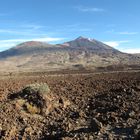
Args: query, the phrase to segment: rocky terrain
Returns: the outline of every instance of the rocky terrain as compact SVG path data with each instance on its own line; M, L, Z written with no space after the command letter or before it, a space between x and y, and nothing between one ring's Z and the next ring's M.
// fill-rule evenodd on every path
M7 76L1 76L0 85L0 140L11 140L15 139L30 140L56 140L82 140L105 139L110 140L119 139L121 140L140 139L140 72L126 72L94 73L68 74L58 73L54 74L36 73L31 73L27 75L23 74L17 75L11 74ZM43 89L43 94L38 94L41 92L32 92L31 88L30 93L27 85L31 85L35 87L47 85L49 86Z
M0 53L0 71L47 71L52 71L63 69L71 69L75 70L80 69L93 69L93 70L99 67L105 67L111 65L140 65L140 56L138 55L134 55L123 53L101 42L94 39L90 39L82 37L80 37L76 39L71 41L60 44L53 45L41 42L32 41L23 43L18 45L17 46L5 51L1 52Z

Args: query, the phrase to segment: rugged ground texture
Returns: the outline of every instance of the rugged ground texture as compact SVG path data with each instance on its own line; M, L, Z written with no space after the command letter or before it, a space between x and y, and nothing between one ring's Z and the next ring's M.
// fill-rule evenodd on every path
M118 139L140 139L140 72L116 72L114 73L87 74L57 75L51 75L41 74L35 75L33 74L24 76L10 75L6 77L2 76L0 82L0 139L5 140L31 140L44 140L53 140L57 139L68 140L82 140L105 139L109 140ZM52 99L46 108L47 113L41 112L35 106L31 106L25 107L24 104L29 105L27 101L26 104L24 100L25 95L21 96L20 92L26 85L35 83L47 83L49 86L51 91L49 95Z

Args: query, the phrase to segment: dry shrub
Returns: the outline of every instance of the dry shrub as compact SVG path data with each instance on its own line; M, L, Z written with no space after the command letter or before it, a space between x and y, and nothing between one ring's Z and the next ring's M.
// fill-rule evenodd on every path
M28 112L32 114L34 114L43 113L44 108L47 108L48 106L48 102L49 104L51 100L50 99L51 95L50 97L51 93L50 95L50 90L49 86L45 83L34 83L36 84L32 84L25 86L25 88L21 91L21 95L22 99L26 101L27 102L23 103L25 108L27 111ZM21 103L22 105L22 100Z
M24 105L26 101L23 99L18 99L17 102L18 105L23 106Z
M26 86L23 89L19 94L18 96L19 98L16 102L16 108L20 110L24 110L31 114L42 114L47 115L55 108L57 108L62 107L63 109L67 108L71 104L69 100L63 97L60 98L54 95L50 90L49 86L45 83L34 83L36 84L31 84Z
M23 92L28 93L26 94L31 94L34 93L32 94L37 93L44 95L42 94L46 94L50 93L50 89L48 85L45 83L34 83L36 84L31 84L26 86L23 90Z
M40 84L38 83L34 83L36 84L31 84L26 86L21 92L22 95L25 100L26 98L27 102L28 102L35 105L36 106L41 108L45 106L46 104L46 103L50 97L50 90L49 86L45 83L40 83Z
M36 114L40 113L40 109L37 107L31 104L27 103L25 105L27 112L29 112L31 114Z

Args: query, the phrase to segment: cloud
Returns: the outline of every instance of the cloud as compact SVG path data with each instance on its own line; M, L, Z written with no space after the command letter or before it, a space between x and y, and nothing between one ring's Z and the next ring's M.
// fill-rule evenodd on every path
M4 43L13 42L13 43L18 42L33 41L37 41L48 42L59 41L64 39L62 38L53 38L49 37L45 37L43 38L39 38L25 39L14 39L4 40L0 40L0 43Z
M28 29L32 29L35 30L40 29L45 27L45 26L33 24L24 24L20 25L20 27Z
M132 32L126 31L118 32L113 29L112 29L105 32L110 33L111 33L123 35L135 35L140 33L137 32Z
M5 35L9 37L10 36L17 36L22 38L26 36L27 37L32 38L30 37L35 37L42 36L40 37L45 36L49 36L47 35L52 36L57 35L57 32L53 31L55 32L51 31L44 31L40 30L28 29L14 29L16 30L8 29L0 29L0 36L1 36Z
M140 53L140 48L126 48L118 47L123 43L127 43L133 41L131 40L124 40L120 41L111 41L103 42L106 44L112 47L117 48L121 51L127 53L133 54L138 53Z
M0 34L11 35L22 36L20 37L25 36L43 36L53 34L55 34L55 32L47 32L39 30L36 30L38 28L39 29L39 27L34 27L34 29L0 29Z
M121 41L105 41L104 43L112 47L118 47L120 44L125 43L131 42L131 40L123 40Z
M120 51L132 54L140 53L140 48L133 48L131 49L123 49Z
M105 10L101 8L91 7L78 6L76 7L75 8L82 12L104 12Z
M135 35L139 33L137 32L131 32L125 31L127 32L118 32L118 34L125 35Z
M0 51L2 51L10 48L16 45L16 43L14 42L1 42L0 40Z
M38 38L24 39L14 39L4 40L0 40L0 49L1 51L14 46L20 43L28 41L34 41L49 42L55 42L60 41L65 39L63 38L58 38L48 37L44 37L42 38Z
M119 43L115 41L110 41L106 42L103 42L106 44L112 47L116 47L119 46Z
M54 38L50 37L46 37L44 38L40 38L32 39L30 40L37 41L46 42L50 42L61 41L65 39L63 38Z
M76 24L72 24L57 26L55 31L54 29L54 33L57 33L58 35L63 34L76 33L74 34L80 35L82 33L83 34L84 33L88 33L89 31L89 33L93 32L94 28L96 25L97 24L93 24L81 23L77 23ZM53 31L53 28L52 29Z
M8 29L9 28L3 29L5 28L1 29L0 28L0 33L15 34L23 35L22 34L24 35L25 34L30 34L30 33L38 31L38 29L39 29L43 28L43 26L37 25L32 25L28 24L30 25L19 25L15 27Z
M19 31L8 29L0 29L0 33L5 33L12 34L16 34L21 33Z
M18 23L20 24L15 25L17 24L11 25L11 27L9 28L2 28L0 29L0 33L10 34L15 35L27 35L30 34L28 35L32 34L31 35L35 33L36 35L38 33L39 35L39 33L44 31L44 29L48 29L48 27L40 25L29 23Z
M16 39L16 35L19 39L19 37L22 38L26 38L24 37L29 38L27 37L32 38L34 38L40 36L40 37L49 36L57 36L61 34L57 32L53 26L46 26L33 24L31 23L32 24L21 23L20 25L20 23L17 25L18 24L10 25L10 28L8 24L8 28L4 28L0 28L0 37L1 35L0 39L3 35L7 37L12 36L14 36ZM4 26L6 27L6 25Z

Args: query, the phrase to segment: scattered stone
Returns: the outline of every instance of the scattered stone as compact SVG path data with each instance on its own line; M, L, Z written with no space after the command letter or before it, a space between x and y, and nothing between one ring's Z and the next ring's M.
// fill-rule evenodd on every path
M94 132L96 132L101 131L99 130L103 127L101 122L100 122L95 118L91 119L90 118L89 126L88 127Z
M80 140L107 139L111 140L118 139L133 139L135 138L140 139L140 128L139 124L140 108L140 93L137 87L140 83L139 79L140 73L112 73L89 75L62 76L45 76L47 77L39 76L32 76L34 77L27 76L19 78L13 76L13 78L9 80L8 79L0 80L0 93L1 91L0 100L0 139L4 140L5 139L9 140L12 139L21 139L25 140L32 139L37 140L35 139L62 140ZM34 82L41 83L39 84L29 84Z

